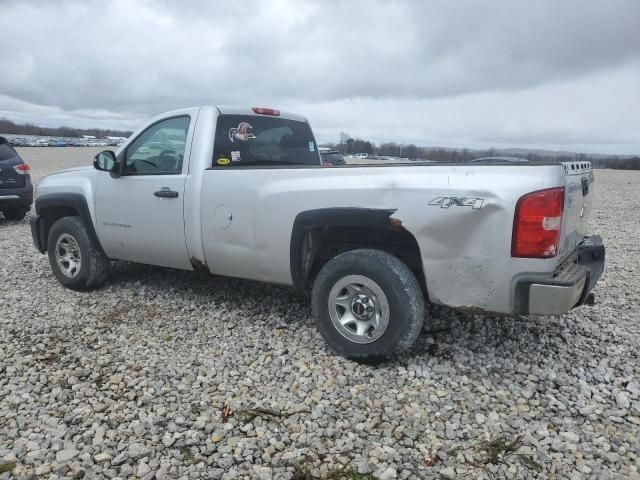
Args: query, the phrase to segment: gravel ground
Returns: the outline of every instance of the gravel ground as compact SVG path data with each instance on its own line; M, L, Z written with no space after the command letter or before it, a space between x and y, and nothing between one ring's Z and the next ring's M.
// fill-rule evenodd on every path
M640 478L640 316L638 172L598 171L592 225L605 239L608 250L608 272L596 288L596 304L580 308L563 317L501 318L463 314L446 308L430 307L426 328L409 354L376 367L357 364L329 354L316 329L306 300L287 288L125 263L117 263L111 280L99 291L83 294L63 289L53 278L46 257L34 251L27 222L0 221L0 278L3 294L0 298L0 472L0 478L187 478L342 478L360 479L429 478ZM23 149L35 176L90 161L94 153L86 149Z

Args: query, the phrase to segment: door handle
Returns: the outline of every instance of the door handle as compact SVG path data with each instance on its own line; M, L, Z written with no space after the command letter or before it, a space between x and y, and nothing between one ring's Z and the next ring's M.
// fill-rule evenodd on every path
M171 190L167 187L163 187L161 190L154 192L154 195L158 197L165 198L177 198L179 195L177 191L173 191Z
M582 192L583 196L586 196L589 192L589 183L588 179L583 177L581 180L582 184Z

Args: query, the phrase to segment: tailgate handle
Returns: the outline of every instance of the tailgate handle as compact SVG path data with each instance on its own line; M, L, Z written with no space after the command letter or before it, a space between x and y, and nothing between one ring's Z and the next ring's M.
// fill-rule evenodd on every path
M154 195L158 197L165 198L177 198L178 196L179 195L177 191L173 191L171 190L167 187L163 187L161 190L154 192Z
M586 196L589 192L589 182L587 178L584 177L581 179L582 183L582 192L583 196Z

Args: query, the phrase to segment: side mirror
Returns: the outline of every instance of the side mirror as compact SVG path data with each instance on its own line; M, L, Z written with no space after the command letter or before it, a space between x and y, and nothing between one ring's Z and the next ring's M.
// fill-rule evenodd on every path
M118 163L114 152L110 150L106 150L97 154L94 158L93 165L96 170L111 172L114 172L117 168Z

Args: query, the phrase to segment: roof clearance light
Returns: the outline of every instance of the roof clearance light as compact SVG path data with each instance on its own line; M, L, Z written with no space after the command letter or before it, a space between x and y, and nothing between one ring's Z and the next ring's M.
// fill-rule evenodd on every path
M280 115L280 111L276 109L261 107L252 107L253 112L257 114L262 115L278 116Z

